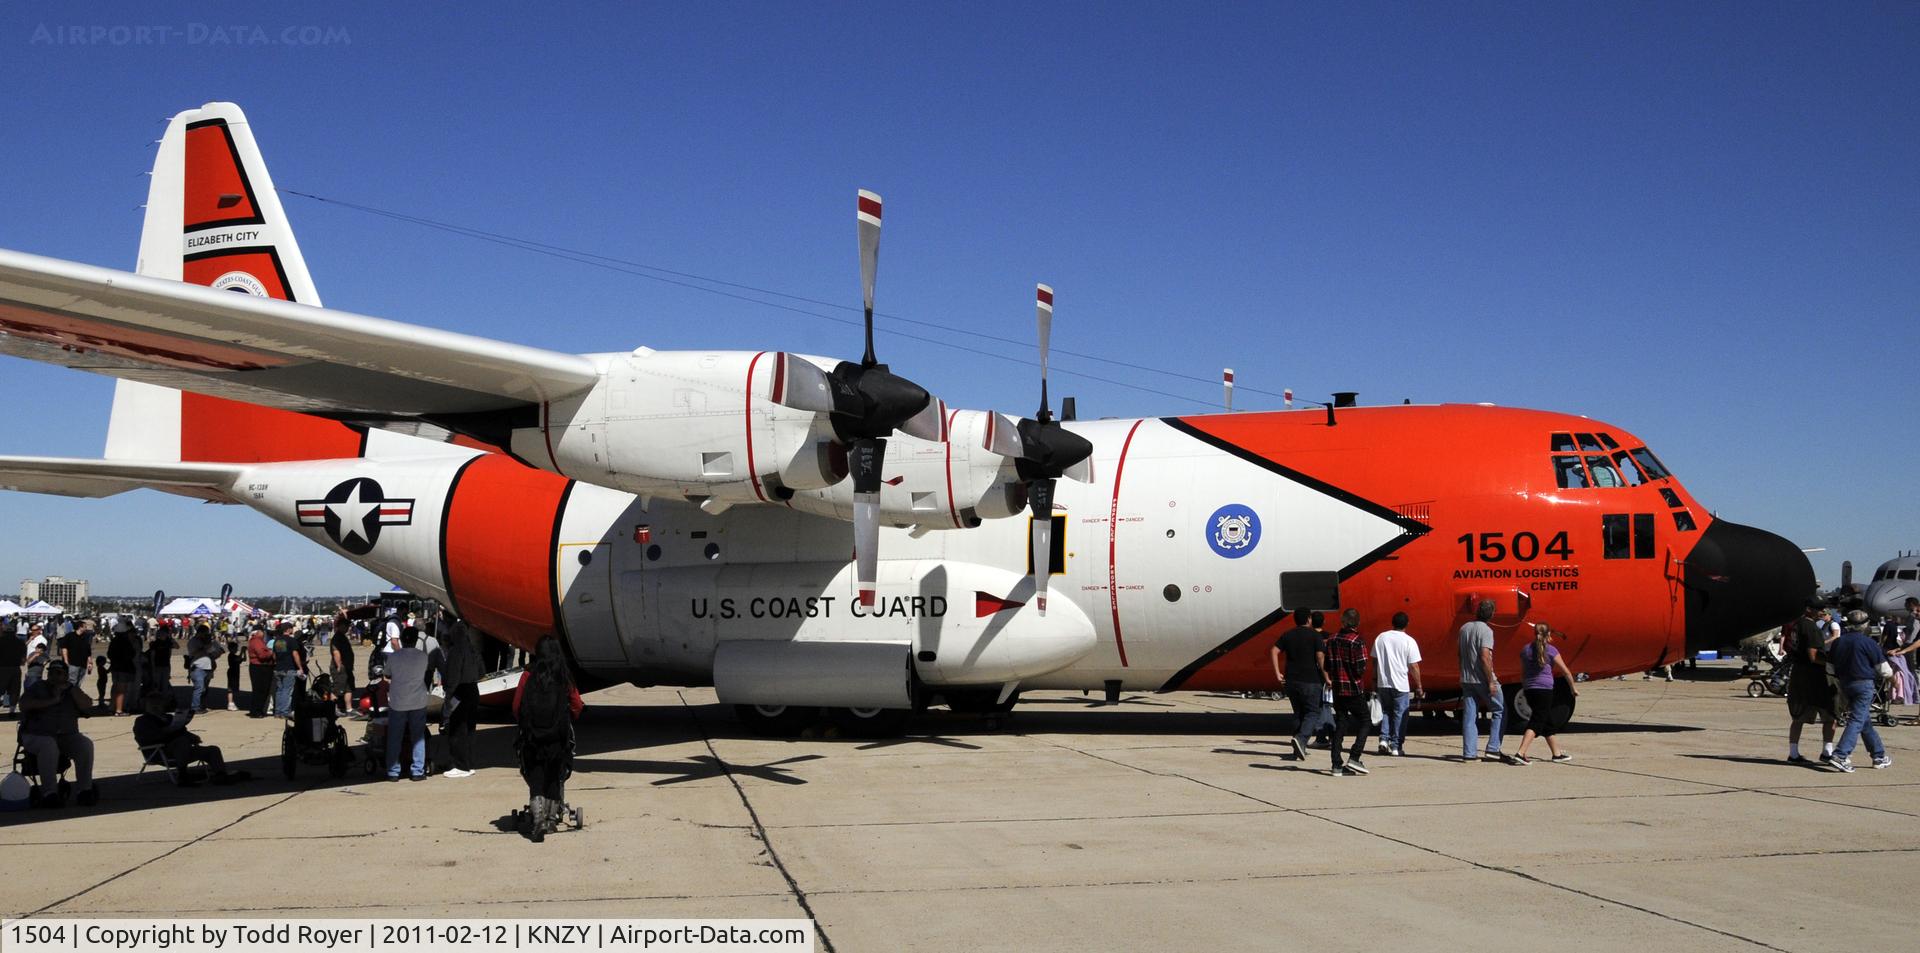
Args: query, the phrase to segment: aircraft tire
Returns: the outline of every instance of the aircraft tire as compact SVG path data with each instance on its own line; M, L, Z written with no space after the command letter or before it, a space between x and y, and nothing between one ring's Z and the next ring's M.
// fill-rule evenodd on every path
M735 705L736 717L754 734L766 737L794 737L815 721L817 714L816 709L794 706L743 705Z
M1017 692L1004 703L999 701L999 688L990 687L969 689L939 689L939 695L953 712L967 714L989 714L1010 712L1017 699Z
M907 709L866 708L836 708L829 710L829 718L845 735L863 738L887 738L900 736L912 712Z

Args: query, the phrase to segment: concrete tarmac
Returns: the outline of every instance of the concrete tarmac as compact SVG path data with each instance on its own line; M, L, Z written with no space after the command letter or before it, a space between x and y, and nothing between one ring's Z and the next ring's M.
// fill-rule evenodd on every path
M900 740L748 737L708 690L618 688L591 694L569 800L585 809L588 827L534 845L510 830L507 812L525 802L507 725L482 725L478 776L387 784L303 764L294 782L279 776L280 722L215 710L194 725L257 779L241 786L176 789L151 769L140 779L129 717L92 719L104 799L97 807L0 814L0 912L54 916L815 917L824 949L843 951L1188 949L1835 950L1889 948L1910 938L1899 887L1920 855L1920 727L1883 729L1896 766L1847 774L1785 765L1785 701L1747 698L1731 663L1708 663L1694 680L1584 684L1575 726L1562 736L1573 763L1458 764L1459 738L1418 717L1403 759L1368 754L1369 777L1329 777L1327 752L1289 761L1282 703L1211 694L1131 695L1111 707L1076 692L1036 691L1004 725L936 711Z

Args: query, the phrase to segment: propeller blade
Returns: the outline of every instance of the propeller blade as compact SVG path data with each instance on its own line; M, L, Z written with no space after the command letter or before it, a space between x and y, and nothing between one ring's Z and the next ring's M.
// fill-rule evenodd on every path
M1042 391L1039 419L1046 420L1051 416L1047 388L1048 369L1050 345L1050 333L1054 304L1054 290L1047 284L1038 284L1036 293L1038 338Z
M1054 483L1053 479L1037 479L1028 482L1028 502L1031 519L1031 555L1035 590L1034 601L1039 614L1045 616L1051 569L1051 535Z
M872 607L876 598L878 521L886 440L878 438L861 438L854 441L849 461L853 480L856 575L855 582L856 594L862 606Z
M1019 458L1025 455L1026 449L1020 435L1018 422L999 413L989 411L986 428L983 435L982 448L997 455L1014 458Z
M903 422L899 427L901 431L924 440L935 442L946 442L948 438L947 423L947 409L943 400L930 397L925 408L917 414Z
M856 494L854 502L855 515L856 597L863 608L873 608L877 597L877 553L879 494Z
M828 413L836 410L835 392L828 374L806 359L784 352L776 354L775 375L769 399L774 403L794 409L816 413Z
M882 200L876 193L860 189L857 194L857 227L862 279L865 326L865 350L862 365L871 366L877 363L873 345L873 312L882 209Z

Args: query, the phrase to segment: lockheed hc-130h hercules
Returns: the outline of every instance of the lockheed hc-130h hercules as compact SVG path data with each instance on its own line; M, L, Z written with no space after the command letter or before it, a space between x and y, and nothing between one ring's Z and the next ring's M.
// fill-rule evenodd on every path
M1053 290L1038 286L1041 406L1029 419L949 407L875 359L871 319L883 203L867 191L856 196L856 226L867 317L866 353L856 362L786 353L632 350L579 356L323 308L245 118L235 105L215 102L173 118L155 161L136 274L0 250L0 351L118 378L104 459L0 458L0 486L92 498L140 487L254 508L385 578L445 603L478 629L520 647L555 633L586 677L648 685L709 685L760 729L787 730L824 715L870 731L896 730L907 711L937 698L962 709L1010 705L1020 689L1242 690L1274 688L1267 650L1294 608L1360 607L1375 626L1402 609L1415 618L1431 694L1458 688L1451 635L1478 599L1494 599L1500 631L1541 618L1562 631L1569 667L1596 678L1637 671L1784 622L1814 588L1810 565L1794 545L1772 533L1714 518L1631 432L1581 416L1478 405L1360 407L1091 421L1055 419L1044 387ZM1502 680L1517 681L1518 654L1496 656Z

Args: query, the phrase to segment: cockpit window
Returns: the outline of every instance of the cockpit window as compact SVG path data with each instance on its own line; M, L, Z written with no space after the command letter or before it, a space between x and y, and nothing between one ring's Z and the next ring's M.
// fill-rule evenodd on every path
M1901 580L1916 580L1920 575L1920 570L1910 569L1905 570L1899 570L1896 577Z
M1599 451L1603 449L1595 435L1590 433L1580 433L1576 435L1580 450L1585 451Z
M1553 460L1558 488L1586 488L1591 486L1586 470L1577 456L1553 456Z
M1671 476L1670 472L1665 468L1649 449L1642 447L1630 451L1633 458L1646 472L1649 478L1653 480L1665 479Z
M1632 460L1629 454L1625 451L1619 451L1614 454L1612 458L1614 465L1626 479L1629 485L1638 486L1648 482L1646 476Z
M1600 440L1608 450L1614 450L1619 449L1619 444L1610 434L1602 432L1598 435Z
M1575 445L1571 433L1553 433L1551 437L1551 451L1555 452L1574 451Z
M1585 460L1595 486L1605 488L1622 487L1626 485L1619 472L1614 469L1606 456L1588 456Z

